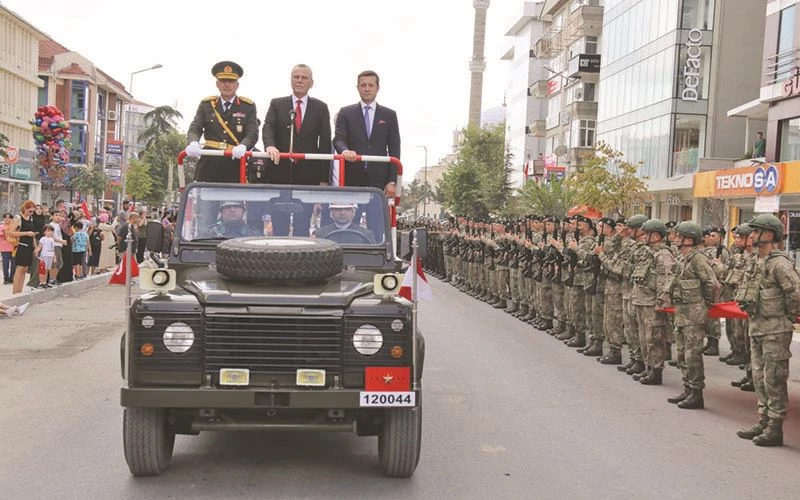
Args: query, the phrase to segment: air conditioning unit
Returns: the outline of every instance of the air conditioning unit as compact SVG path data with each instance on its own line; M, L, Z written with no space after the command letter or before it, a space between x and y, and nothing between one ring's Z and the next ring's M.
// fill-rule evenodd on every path
M111 121L116 121L117 119L117 112L112 110L109 110L107 113L107 119Z

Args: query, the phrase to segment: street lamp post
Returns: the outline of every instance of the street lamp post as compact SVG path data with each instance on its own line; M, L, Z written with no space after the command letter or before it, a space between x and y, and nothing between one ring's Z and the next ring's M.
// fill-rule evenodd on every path
M126 147L127 151L123 156L123 164L121 170L121 196L118 207L121 207L121 203L125 200L126 194L126 172L128 165L128 160L130 157L130 150L131 144L127 144ZM126 137L127 135L130 142L136 141L132 137L134 130L134 126L132 118L132 101L128 106L128 114L126 122ZM148 71L158 69L164 66L161 64L155 64L155 65L135 71L130 74L128 92L133 98L132 86L133 88L134 75Z
M419 145L415 147L422 148L424 151L424 156L423 183L425 191L425 195L423 199L423 216L425 216L427 212L427 198L428 184L427 177L428 161L427 152L428 154L427 146L423 145Z

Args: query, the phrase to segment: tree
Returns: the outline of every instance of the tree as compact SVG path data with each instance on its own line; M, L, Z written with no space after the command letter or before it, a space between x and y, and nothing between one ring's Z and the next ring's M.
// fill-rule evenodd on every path
M5 135L2 133L0 133L0 158L5 159L7 158L6 148L9 144L9 138Z
M595 148L595 155L585 164L576 171L568 176L565 182L566 189L574 191L575 203L583 204L606 213L615 212L628 215L632 214L635 208L642 206L648 196L647 192L646 177L637 177L638 164L633 164L623 160L623 153L612 148L606 144L601 142Z
M155 108L144 115L144 120L147 127L144 131L139 134L138 140L145 143L147 149L155 141L163 135L176 131L176 120L182 118L182 114L174 108L165 105Z
M451 212L483 218L488 218L490 214L499 214L505 212L512 193L510 181L511 162L513 158L505 143L504 134L505 124L499 124L482 127L469 127L464 134L464 140L454 165L446 171L437 186L437 191L443 203Z
M77 177L72 180L72 186L83 193L87 193L92 195L97 203L101 200L108 184L108 178L103 171L102 167L98 166L84 169Z
M574 205L574 192L566 189L564 185L564 181L553 178L547 182L526 182L514 198L509 215L520 216L532 214L549 215L564 217L570 207Z
M185 148L186 142L185 137L176 131L172 131L159 137L146 149L142 157L142 162L146 165L153 182L150 197L152 201L160 202L171 197L176 188L175 183L168 185L170 170L175 168L178 154ZM187 179L193 179L193 168L186 162L185 174Z
M143 200L150 194L153 182L148 171L147 165L138 160L131 160L126 175L126 192L135 200Z

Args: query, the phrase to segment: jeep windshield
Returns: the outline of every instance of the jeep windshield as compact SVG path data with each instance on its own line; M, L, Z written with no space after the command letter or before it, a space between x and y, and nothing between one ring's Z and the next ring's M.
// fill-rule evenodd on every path
M306 237L330 239L344 246L363 246L382 245L385 241L388 228L386 212L386 200L380 191L368 188L305 187L264 185L249 185L223 186L194 185L188 187L185 209L180 220L180 236L183 241L213 241L252 236Z

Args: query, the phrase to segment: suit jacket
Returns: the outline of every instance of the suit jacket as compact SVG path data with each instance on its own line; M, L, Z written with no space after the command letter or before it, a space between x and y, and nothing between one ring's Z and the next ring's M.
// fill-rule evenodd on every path
M389 108L376 104L371 136L367 138L362 110L360 102L341 109L338 114L335 129L334 148L339 153L348 150L354 151L360 155L392 156L400 159L400 136L396 112ZM367 162L366 167L364 162L347 162L345 169L345 185L350 186L368 186L382 189L390 182L397 182L397 167L390 163Z
M329 110L325 102L309 96L306 106L300 131L294 130L293 151L299 153L320 153L329 154L331 150L331 130ZM318 185L329 180L330 161L301 161L293 163L286 158L277 165L267 159L265 170L266 183L281 184ZM262 131L262 138L265 150L271 146L276 147L282 153L289 152L290 140L290 131L295 126L290 114L293 110L292 95L271 100Z

